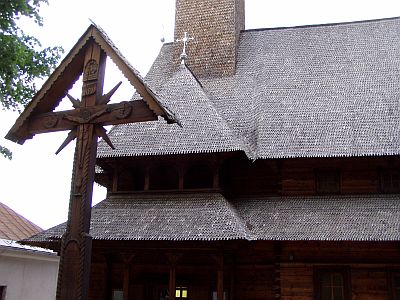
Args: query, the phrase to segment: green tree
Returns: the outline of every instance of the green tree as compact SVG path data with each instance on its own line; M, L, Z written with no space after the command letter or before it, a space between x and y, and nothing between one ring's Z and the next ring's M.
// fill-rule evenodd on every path
M61 47L48 47L43 49L39 41L35 37L25 34L23 30L18 26L18 20L22 17L26 17L32 19L38 26L42 26L42 19L38 12L42 3L48 4L48 0L0 0L0 105L3 110L9 110L20 111L32 98L37 90L35 83L35 79L47 77L55 67L63 51ZM0 154L7 158L11 159L12 155L8 149L0 145Z

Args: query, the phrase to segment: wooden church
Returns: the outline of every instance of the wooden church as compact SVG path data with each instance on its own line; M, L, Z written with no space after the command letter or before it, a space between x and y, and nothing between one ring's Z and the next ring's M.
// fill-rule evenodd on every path
M107 198L91 209L90 235L93 239L88 299L160 300L173 299L208 300L343 300L400 300L400 18L334 24L251 30L244 30L244 0L176 0L175 39L184 37L185 52L181 42L165 43L143 83L180 122L173 124L159 117L147 122L115 125L108 134L115 151L103 139L98 144L95 181L107 188ZM60 241L66 225L62 224L26 240L30 244L60 250ZM146 97L139 89L133 100L140 101Z

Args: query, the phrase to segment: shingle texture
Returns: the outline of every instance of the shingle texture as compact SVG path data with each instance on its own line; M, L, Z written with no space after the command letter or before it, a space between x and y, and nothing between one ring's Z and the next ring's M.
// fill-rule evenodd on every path
M232 206L221 194L212 193L204 194L169 194L147 195L142 194L113 196L93 208L92 213L90 233L94 239L109 240L221 240L244 239L248 238L246 229ZM34 241L49 239L60 238L65 229L65 223L48 230L44 233L30 239Z
M116 156L169 154L180 153L216 152L246 149L240 138L236 137L234 133L206 95L200 84L189 70L184 66L180 66L165 85L169 88L160 89L159 95L163 98L164 103L170 108L181 122L181 126L177 124L168 124L162 120L143 123L115 126L110 133L116 150L111 152L101 143L98 148L99 156Z
M398 196L394 195L282 197L251 196L229 201L220 194L213 193L179 194L133 194L111 196L93 208L90 233L96 240L164 240L168 241L185 240L201 240L205 241L224 240L319 240L392 241L400 239L400 212ZM61 224L29 239L30 242L45 242L60 238L65 228L65 224Z
M18 241L26 238L38 233L42 231L42 229L25 218L20 215L4 204L0 202L0 239L4 239Z
M111 139L118 150L112 151L102 142L99 146L99 157L161 154L174 153L228 151L240 148L252 159L262 158L359 156L370 155L391 155L400 153L400 25L400 18L316 26L243 31L239 41L236 73L232 76L218 77L196 77L187 70L173 68L173 44L165 44L146 78L147 83L158 93L162 93L173 111L177 110L183 125L182 129L174 125L169 128L162 121L145 124L118 125L110 134ZM155 141L162 135L164 142ZM216 132L209 136L210 129ZM222 140L215 145L220 136Z
M366 241L384 241L400 239L400 208L398 195L354 195L352 196L276 197L253 197L236 199L233 203L253 237L259 240L343 240Z

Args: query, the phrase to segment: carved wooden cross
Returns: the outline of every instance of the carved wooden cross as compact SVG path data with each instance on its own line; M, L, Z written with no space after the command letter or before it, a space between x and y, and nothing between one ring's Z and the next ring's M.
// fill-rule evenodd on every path
M71 130L67 138L57 151L57 153L71 141L77 139L72 180L67 228L61 242L61 254L57 292L57 299L67 300L88 298L92 237L89 235L92 197L98 137L102 137L113 149L112 144L103 126L108 125L156 120L158 116L164 116L168 121L175 122L173 116L163 107L155 94L145 84L136 70L132 68L114 45L99 27L92 24L26 108L6 137L11 140L22 144L26 139L32 138L34 134L66 130ZM107 94L103 96L103 86L105 71L105 64L107 55L111 58L140 94L144 100L125 102L114 104L107 104L119 84ZM83 76L82 99L80 101L68 95L73 105L73 110L58 112L52 112L82 72Z

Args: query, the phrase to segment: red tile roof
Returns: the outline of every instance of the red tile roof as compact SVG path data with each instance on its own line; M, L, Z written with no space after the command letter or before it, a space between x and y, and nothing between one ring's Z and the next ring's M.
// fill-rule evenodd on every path
M19 241L18 240L24 239L40 232L43 231L42 229L14 211L7 206L0 202L0 238Z

